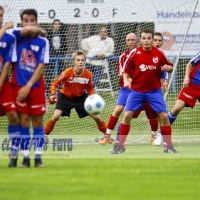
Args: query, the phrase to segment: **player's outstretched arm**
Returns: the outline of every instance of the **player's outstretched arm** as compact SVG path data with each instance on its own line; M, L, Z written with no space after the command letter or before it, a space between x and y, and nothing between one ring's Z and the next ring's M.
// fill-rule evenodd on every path
M7 22L0 30L0 40L2 38L7 29L12 28L13 28L13 22L11 21Z
M22 87L18 92L17 101L19 101L19 102L26 98L27 95L29 94L30 90L35 83L39 80L43 73L45 66L45 64L41 63L40 63L34 72L32 76L25 86Z
M40 35L44 37L46 37L46 31L39 27L35 26L26 26L22 28L20 32L20 36L23 37L30 35Z
M49 103L52 104L56 103L57 102L57 98L56 89L60 84L61 83L58 78L60 77L60 75L57 79L56 78L52 84L51 83L50 92L51 96L49 98Z
M192 71L193 66L192 65L189 61L186 67L185 73L185 77L183 83L183 87L187 88L190 81L190 77L189 79L190 75L190 74Z
M55 95L56 93L56 89L61 83L65 81L66 71L68 70L63 71L56 79L55 79L51 85L50 89L50 93L51 95Z

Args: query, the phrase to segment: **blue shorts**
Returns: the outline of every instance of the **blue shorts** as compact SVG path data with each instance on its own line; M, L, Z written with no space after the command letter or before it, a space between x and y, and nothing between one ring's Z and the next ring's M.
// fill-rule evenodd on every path
M155 90L148 92L138 92L134 90L131 90L131 92L129 96L128 97L126 104L125 111L136 111L141 108L145 101L146 102L147 102L156 113L163 112L167 112L166 106L161 89L157 89L159 90Z
M126 104L127 99L132 90L129 90L123 87L120 87L120 89L118 97L116 104L116 105L120 105L125 106Z

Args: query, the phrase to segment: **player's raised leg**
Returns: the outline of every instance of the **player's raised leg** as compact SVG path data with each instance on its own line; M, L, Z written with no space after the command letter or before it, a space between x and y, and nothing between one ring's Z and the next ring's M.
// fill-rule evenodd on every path
M181 110L185 107L189 107L193 108L195 106L196 100L200 101L200 77L199 73L200 65L200 52L198 52L187 64L185 71L185 77L183 81L183 87L180 92L177 100L174 107L173 108L168 114L169 118L171 124L176 120L177 116Z
M172 110L168 113L168 117L169 117L170 124L173 124L177 117L177 116L182 109L186 106L186 103L183 101L178 99L175 104L175 105Z

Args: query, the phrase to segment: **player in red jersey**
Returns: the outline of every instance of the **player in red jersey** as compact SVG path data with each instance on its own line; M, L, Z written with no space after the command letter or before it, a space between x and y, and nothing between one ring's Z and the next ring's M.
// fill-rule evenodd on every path
M30 128L30 124L32 121L33 131L33 135L32 140L34 144L35 154L35 167L44 167L41 157L44 141L43 120L43 116L46 112L46 107L45 88L44 81L42 76L45 66L45 65L49 63L49 43L47 39L38 35L45 35L45 31L37 26L37 11L33 9L25 9L20 13L22 28L18 28L12 31L17 40L17 61L13 67L12 78L11 82L13 85L16 98L17 111L19 115L20 121L21 147L22 152L24 157L22 162L21 167L30 167L30 161L29 150L31 143L31 139L29 130Z
M0 32L0 116L2 116L6 115L8 119L8 133L11 140L10 162L8 166L11 167L17 167L18 149L20 136L19 127L19 121L18 116L16 110L15 99L13 94L13 90L8 80L8 73L12 62L16 62L17 58L16 53L16 42L15 37L11 34L7 33L6 30L13 27L13 22L8 22L5 26L1 27ZM0 27L2 24L4 11L2 6L0 6Z
M160 78L162 71L172 72L173 68L173 64L169 62L164 54L161 50L157 48L152 46L153 42L153 31L149 29L146 29L141 32L140 37L140 41L142 46L132 50L129 55L124 65L124 74L123 72L124 87L132 90L128 97L126 104L124 117L121 124L120 131L119 143L116 144L112 152L117 154L125 151L125 141L130 129L130 122L135 112L140 109L144 102L147 102L151 107L158 115L161 121L161 130L166 144L164 152L168 153L175 153L177 152L173 147L171 140L171 128L168 117L166 107L162 93L161 89L161 85ZM130 83L130 77L132 81Z
M94 94L94 88L92 80L92 74L89 70L85 69L86 59L86 55L83 51L79 50L73 54L74 67L71 67L63 71L58 77L51 85L51 92L50 103L56 103L56 108L53 115L51 119L48 120L44 128L45 135L49 135L53 130L56 123L59 120L60 116L66 116L70 117L71 109L75 108L80 119L89 115L84 108L84 102L88 95ZM95 121L97 125L99 130L103 133L105 133L107 127L105 123L101 118L100 115L90 115ZM57 97L56 96L56 88L63 83L63 87L60 90L58 97L57 104L56 101Z
M162 141L162 138L161 133L158 133L158 119L151 119L153 118L149 119L149 121L151 128L152 133L151 137L151 141L152 145L160 145ZM163 44L163 37L161 33L159 32L155 32L154 35L153 42L153 46L159 48L161 48ZM169 73L165 72L166 76L161 79L161 85L163 90L168 90L168 84L167 80L168 78L168 74Z
M168 114L169 119L171 124L176 120L177 116L181 111L184 107L188 107L192 108L194 107L197 100L200 102L200 50L187 64L185 72L185 77L183 83L183 87L180 92L177 100L174 106L170 112Z
M158 127L158 122L159 118L157 114L158 113L155 113L147 102L144 103L144 104L139 110L134 113L133 118L137 118L141 112L141 111L145 111L146 115L149 120L149 122L151 129L152 133L151 137L151 141L152 145L160 145L162 141L162 137L161 133L157 133ZM163 37L161 33L157 32L155 34L154 32L153 46L159 48L162 46L163 42ZM162 72L162 74L160 78L162 88L166 90L167 90L168 86L168 84L166 80L168 79L168 73L166 72ZM120 125L119 127L118 125L118 129L117 134L119 134ZM118 140L118 137L115 139Z
M114 130L115 127L118 121L119 117L123 111L126 104L126 100L127 100L129 93L130 95L131 90L128 90L125 88L124 87L122 73L123 75L123 65L128 55L132 49L136 48L138 44L138 40L136 35L134 34L136 33L129 33L126 37L126 44L128 48L120 57L118 63L118 67L117 69L119 77L120 75L119 83L120 89L118 97L116 104L116 106L113 112L110 116L107 129L103 138L99 140L99 143L103 145L107 143L113 144L114 143L112 138L110 137L112 130Z
M124 109L129 93L130 95L131 90L124 88L123 77L122 78L123 70L123 66L125 61L129 54L132 49L136 48L138 44L138 40L136 35L133 33L129 33L126 37L126 44L128 48L128 50L123 53L120 57L118 63L118 73L120 77L119 83L120 87L120 89L117 101L116 106L113 112L110 116L108 124L108 127L105 134L103 138L99 140L99 143L103 145L104 145L107 143L113 143L113 141L110 136L112 131L115 127L118 121L119 117ZM133 118L137 118L139 115L141 111L145 110L146 114L148 119L153 119L158 117L158 115L154 112L153 111L147 103L145 103L140 110L135 113L133 117ZM165 76L165 73L163 73L161 77L161 80L163 80ZM118 132L117 133L116 141L118 142ZM153 126L150 128L152 129L155 127ZM119 131L120 124L118 127L118 129ZM150 125L154 125L152 122Z

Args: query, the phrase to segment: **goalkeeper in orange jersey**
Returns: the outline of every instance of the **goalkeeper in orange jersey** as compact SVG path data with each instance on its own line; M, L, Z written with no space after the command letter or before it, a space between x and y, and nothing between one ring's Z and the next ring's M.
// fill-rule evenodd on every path
M46 136L50 134L53 130L56 122L59 120L60 116L66 116L70 117L70 113L72 108L76 108L75 109L80 119L89 115L84 109L84 102L88 95L94 94L94 88L92 80L92 74L89 70L85 69L86 59L86 55L83 50L78 50L72 54L74 66L67 69L62 72L58 77L51 85L50 93L51 95L49 101L51 104L56 102L56 108L53 115L51 119L48 120L44 128L44 132ZM98 128L102 133L106 133L107 126L105 122L101 119L100 115L90 115L94 119L97 124ZM63 83L63 85L59 92L58 99L56 95L56 88Z

